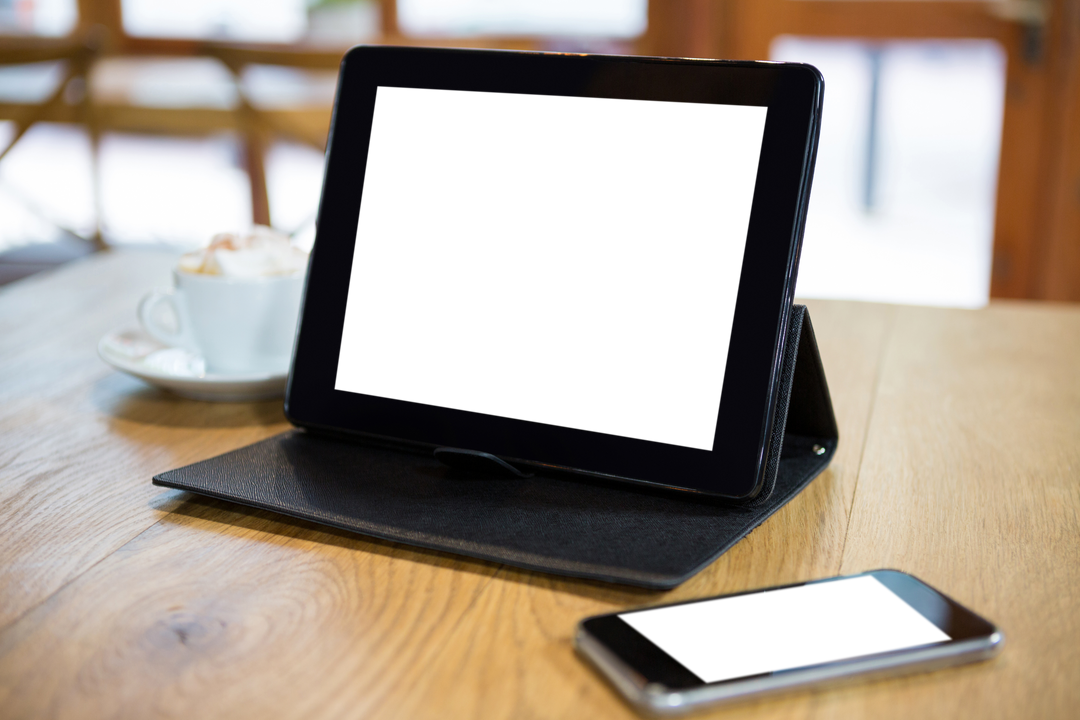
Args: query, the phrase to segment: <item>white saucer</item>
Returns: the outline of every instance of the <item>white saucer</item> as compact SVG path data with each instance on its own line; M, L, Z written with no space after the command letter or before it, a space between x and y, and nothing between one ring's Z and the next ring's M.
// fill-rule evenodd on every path
M231 402L261 400L284 396L287 373L273 374L261 373L228 375L207 373L202 358L186 350L161 344L140 329L127 328L108 333L98 343L98 355L116 369L189 399Z

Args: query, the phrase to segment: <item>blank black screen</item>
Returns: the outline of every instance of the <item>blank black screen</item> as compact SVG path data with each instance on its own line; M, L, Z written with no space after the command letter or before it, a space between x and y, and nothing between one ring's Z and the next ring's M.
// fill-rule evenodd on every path
M867 580L807 589L790 589L779 593L717 601L689 607L626 616L629 621L708 680L750 673L775 667L942 637L873 582Z
M366 184L349 313L337 384L344 388L698 446L710 446L761 127L765 111L381 90Z

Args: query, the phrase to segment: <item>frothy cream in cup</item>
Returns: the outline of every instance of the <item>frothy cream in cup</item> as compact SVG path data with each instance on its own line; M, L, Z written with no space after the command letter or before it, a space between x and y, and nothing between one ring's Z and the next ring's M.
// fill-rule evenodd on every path
M247 235L223 234L215 236L208 247L182 256L173 274L174 287L149 293L139 305L139 318L145 330L159 341L197 353L205 359L208 373L240 375L285 373L290 362L302 291L308 253L292 245L287 237L269 228L257 226ZM178 327L173 331L159 323L155 310L162 302L171 305Z
M288 275L304 271L307 265L308 253L292 245L288 237L266 226L255 226L249 234L243 236L230 233L222 233L215 236L208 247L182 256L177 268L183 272L234 277L256 277Z

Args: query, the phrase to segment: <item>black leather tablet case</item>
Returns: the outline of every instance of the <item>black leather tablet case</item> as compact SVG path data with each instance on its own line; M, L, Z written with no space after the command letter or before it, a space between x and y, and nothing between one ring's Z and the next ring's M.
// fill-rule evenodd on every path
M714 502L686 494L666 494L622 484L566 476L498 477L452 469L426 454L318 436L302 430L293 430L223 455L155 476L154 483L260 508L383 539L550 573L662 589L674 587L700 571L790 500L827 466L837 446L838 432L814 335L805 306L794 306L782 372L781 388L765 487L754 500L740 504Z

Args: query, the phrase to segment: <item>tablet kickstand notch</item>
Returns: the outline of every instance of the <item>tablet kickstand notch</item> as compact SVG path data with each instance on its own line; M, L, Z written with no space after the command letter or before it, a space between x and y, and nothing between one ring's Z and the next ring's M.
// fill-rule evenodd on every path
M453 469L467 472L499 477L508 479L533 477L531 473L525 473L492 454L481 451L444 447L434 449L434 457L445 465Z

